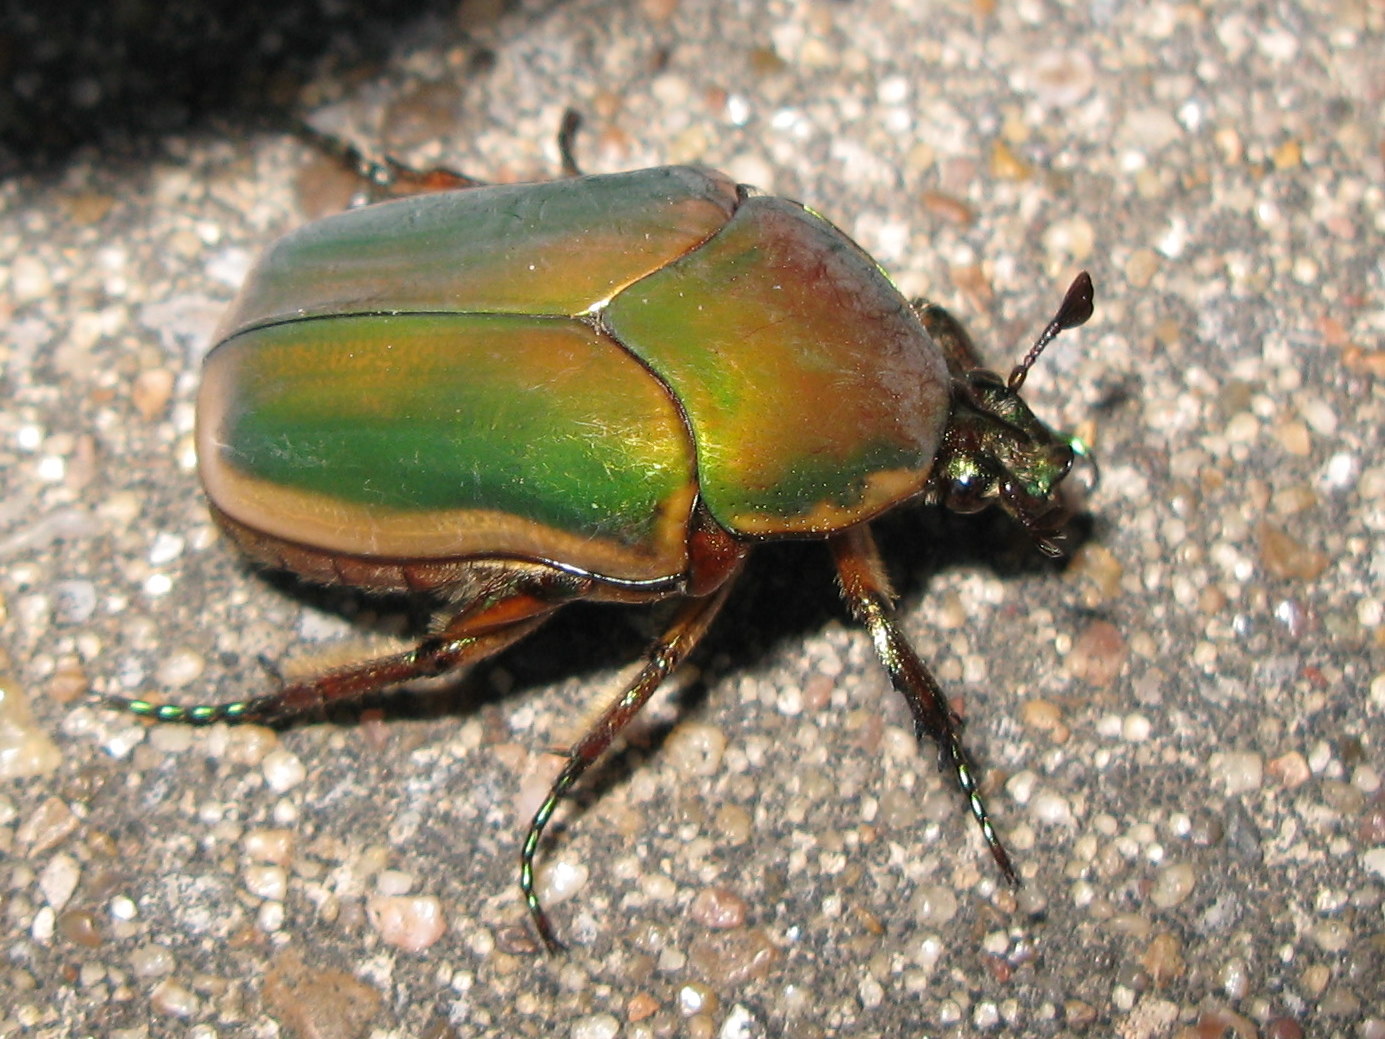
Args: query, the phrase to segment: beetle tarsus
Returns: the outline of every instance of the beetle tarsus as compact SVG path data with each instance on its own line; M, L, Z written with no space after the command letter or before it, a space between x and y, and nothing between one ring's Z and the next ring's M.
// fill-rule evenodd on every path
M521 892L535 929L546 951L551 955L560 952L565 948L557 938L549 916L543 907L535 889L534 859L545 828L565 792L580 774L580 768L574 770L574 763L571 759L554 784L532 821L521 849L520 884Z
M156 703L152 701L109 694L97 694L90 700L93 704L120 711L153 721L203 726L214 724L218 722L240 722L257 721L256 706L271 697L254 700L215 704L180 705Z
M960 739L960 725L951 730L947 744L947 755L950 759L960 788L967 800L971 813L978 824L993 858L1008 883L1014 888L1021 885L1010 857L994 827L980 793L974 767Z

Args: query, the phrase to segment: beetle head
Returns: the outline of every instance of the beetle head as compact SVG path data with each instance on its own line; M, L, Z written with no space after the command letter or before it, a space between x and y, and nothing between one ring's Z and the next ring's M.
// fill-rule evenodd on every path
M1029 370L1043 349L1059 332L1082 324L1091 316L1093 291L1090 277L1084 272L1073 282L1056 314L1024 359L1005 380L980 365L977 353L963 330L943 312L935 308L919 313L945 354L953 382L952 408L930 479L928 498L959 512L975 512L997 502L1029 531L1041 549L1051 556L1061 555L1056 535L1069 516L1059 487L1077 457L1091 458L1084 443L1076 437L1053 430L1035 416L1019 394Z

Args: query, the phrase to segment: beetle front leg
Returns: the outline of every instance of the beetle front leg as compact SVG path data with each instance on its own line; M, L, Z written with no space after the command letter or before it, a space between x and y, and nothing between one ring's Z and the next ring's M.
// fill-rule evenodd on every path
M550 920L535 890L534 859L545 828L562 798L584 773L609 747L615 738L641 709L660 685L697 645L726 599L733 581L727 579L716 592L704 597L687 599L667 628L649 649L645 665L635 678L607 707L598 719L581 738L567 750L567 761L532 820L521 851L520 886L536 931L548 952L557 952L563 947L556 937Z
M979 790L975 768L962 743L961 720L951 709L940 686L902 634L893 611L893 595L881 565L873 537L864 524L829 539L841 582L841 595L856 618L869 630L877 655L888 672L895 688L904 696L914 720L916 738L931 737L938 745L944 759L951 767L995 861L1010 884L1020 884L1010 858L994 828Z

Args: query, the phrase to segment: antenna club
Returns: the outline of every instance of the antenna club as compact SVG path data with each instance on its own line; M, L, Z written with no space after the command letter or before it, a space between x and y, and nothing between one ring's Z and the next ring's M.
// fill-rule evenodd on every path
M1024 358L1011 372L1007 381L1007 387L1012 392L1017 392L1023 385L1030 369L1050 342L1062 331L1078 327L1090 319L1094 311L1094 287L1089 273L1082 270L1070 285L1057 311Z

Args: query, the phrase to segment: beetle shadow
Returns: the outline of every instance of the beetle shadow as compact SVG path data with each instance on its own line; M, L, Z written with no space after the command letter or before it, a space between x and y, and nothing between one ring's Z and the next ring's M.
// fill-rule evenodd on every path
M289 122L266 114L291 112L298 90L320 78L324 69L370 69L402 50L446 36L463 40L520 8L513 2L459 4L457 0L344 0L329 5L311 0L205 0L192 4L93 3L88 0L47 0L43 3L10 4L0 22L0 59L12 97L0 103L0 172L61 172L62 165L82 148L97 148L105 164L124 160L137 165L165 138L220 126L214 133L235 140L239 128ZM543 5L529 4L519 14L536 19L569 0L548 0ZM495 60L487 49L476 44L474 68L480 71Z
M729 672L753 666L763 657L802 640L835 620L867 637L841 600L831 553L819 542L785 542L766 545L755 553L739 586L709 635L707 648L725 657ZM965 517L934 507L898 508L870 524L901 613L911 610L927 597L929 584L939 575L955 569L984 569L1004 582L1035 575L1062 573L1070 557L1053 559L1040 552L1029 535L998 510ZM1064 547L1069 554L1094 535L1090 518L1078 516L1065 532ZM917 647L926 661L928 647Z
M716 661L708 676L676 687L672 721L638 724L588 771L570 798L574 803L564 821L555 821L547 841L558 835L606 792L626 781L646 756L657 755L676 724L701 711L715 677L751 669L786 645L796 644L834 619L853 625L839 596L830 553L818 540L765 543L754 551L724 609L693 656L693 664ZM326 723L348 728L357 725L366 711L379 711L389 720L465 719L538 689L611 669L642 658L674 604L634 607L574 602L518 643L453 677L383 691L330 708L325 714L281 722L283 729ZM1003 581L1064 570L1068 559L1044 557L1024 531L998 510L962 517L939 508L898 508L871 524L902 609L909 609L925 594L930 579L953 568L984 568ZM347 617L364 633L383 630L413 640L427 633L437 605L419 597L367 595L353 590L312 585L282 571L263 575L275 588L313 608ZM1079 513L1065 531L1064 548L1070 553L1098 533L1093 517Z
M633 738L620 743L589 770L568 799L575 801L564 822L555 822L546 842L577 821L586 808L628 779L646 757L657 755L676 724L700 712L717 677L751 669L786 645L795 645L834 619L855 626L839 596L830 551L816 540L767 543L752 553L732 595L693 656L693 664L716 662L694 681L679 686L673 698L673 720L635 726ZM930 578L953 568L985 568L1003 581L1064 571L1070 556L1054 559L1041 554L1028 534L997 510L969 517L924 507L898 509L871 524L902 609L910 609L925 594ZM659 625L649 625L641 638L634 623L625 623L621 637L612 638L609 606L576 605L538 632L495 659L517 678L515 693L528 682L536 687L641 657ZM1093 516L1079 513L1064 530L1063 547L1070 554L1097 534ZM581 660L564 659L562 646L583 645Z

